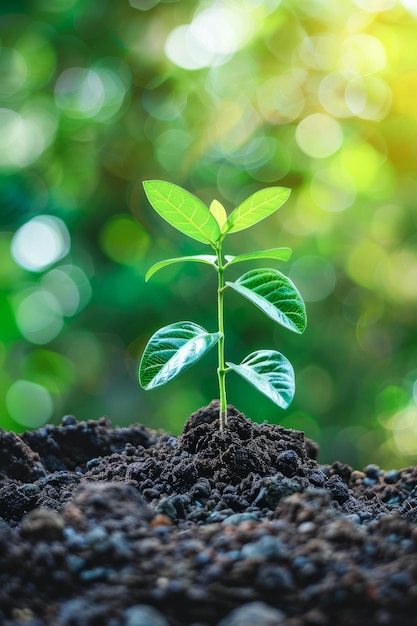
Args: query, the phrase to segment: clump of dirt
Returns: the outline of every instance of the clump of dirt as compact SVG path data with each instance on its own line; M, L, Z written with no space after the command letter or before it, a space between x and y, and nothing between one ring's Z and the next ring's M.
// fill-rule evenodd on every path
M266 423L255 424L230 405L228 427L220 433L218 423L219 403L214 401L189 417L179 438L138 425L121 429L113 428L106 418L82 423L67 415L60 426L49 425L20 436L0 430L0 623L5 626L245 626L370 625L417 626L417 467L385 471L371 463L360 472L338 461L329 466L318 463L318 446L302 433Z

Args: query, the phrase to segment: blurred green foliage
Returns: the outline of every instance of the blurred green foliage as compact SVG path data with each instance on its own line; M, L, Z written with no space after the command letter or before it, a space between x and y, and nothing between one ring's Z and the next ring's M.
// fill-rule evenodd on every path
M158 177L182 185L208 203L215 196L229 209L261 187L277 184L294 188L290 199L274 217L250 231L236 234L225 253L240 253L259 248L289 246L294 249L292 260L282 268L296 283L308 304L309 326L301 340L272 329L260 311L227 292L227 352L236 359L263 346L282 350L294 364L297 377L297 396L288 412L280 411L235 377L229 380L229 400L249 417L299 428L321 443L323 462L339 459L357 466L372 461L387 467L417 463L417 215L416 210L417 180L417 0L185 0L175 2L152 0L27 0L0 4L0 417L2 427L18 431L58 420L66 412L85 420L107 414L116 426L138 421L178 433L189 413L216 397L215 355L208 355L198 366L158 394L142 392L137 382L137 361L149 336L161 325L191 317L209 329L215 329L214 279L204 267L172 267L161 272L145 288L144 273L151 264L163 258L202 253L198 242L188 242L152 214L140 181Z

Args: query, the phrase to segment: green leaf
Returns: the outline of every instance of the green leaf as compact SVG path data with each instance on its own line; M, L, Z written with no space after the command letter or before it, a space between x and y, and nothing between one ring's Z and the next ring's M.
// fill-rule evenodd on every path
M238 365L228 362L225 364L229 367L271 400L276 404L282 408L287 408L293 399L295 391L295 379L293 367L289 361L279 352L272 350L260 350L250 354Z
M273 269L255 269L246 273L235 282L226 282L226 284L252 302L264 312L269 317L283 326L297 333L302 333L306 326L306 311L303 299L292 281L277 270Z
M268 258L286 261L290 258L292 252L291 248L283 247L282 248L278 248L255 252L236 256L232 256L226 255L225 258L228 263L226 264L228 265L249 260L264 259Z
M218 201L217 200L213 200L210 206L210 212L215 218L218 224L220 229L222 228L227 219L227 215L225 209L222 204Z
M214 243L220 238L220 229L216 220L207 207L196 197L192 194L178 186L164 181L152 180L150 181L144 181L143 185L148 199L155 211L172 226L181 232L203 243Z
M165 267L175 263L184 262L197 262L209 264L213 266L217 270L217 266L215 262L217 258L215 255L194 255L196 256L191 256L172 258L161 261L155 264L149 268L145 276L146 283L156 272Z
M235 232L245 229L265 218L280 208L289 197L291 190L283 187L271 187L257 191L248 198L233 211L222 228L222 233Z
M200 359L216 344L220 337L221 333L210 333L200 326L192 322L184 321L169 325L158 330L151 338L145 348L139 367L139 383L146 391L166 384Z

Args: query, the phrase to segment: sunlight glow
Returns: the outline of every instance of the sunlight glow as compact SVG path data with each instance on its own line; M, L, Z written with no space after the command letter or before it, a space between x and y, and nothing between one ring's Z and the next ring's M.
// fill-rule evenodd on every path
M0 168L7 170L12 170L25 167L37 159L44 151L52 141L56 132L57 120L46 102L32 102L29 107L23 109L20 113L7 108L0 109Z
M308 155L314 158L325 158L335 153L341 146L343 142L343 131L341 125L331 117L327 115L319 113L315 113L306 117L298 124L295 137L300 148Z
M227 61L243 44L247 40L250 33L250 23L247 17L243 12L219 6L213 6L196 14L194 18L190 24L179 26L172 30L166 41L165 52L169 59L182 68L192 70L221 65Z
M93 117L102 107L104 100L104 86L97 72L83 68L77 68L73 67L66 70L60 75L57 81L55 89L55 98L57 106L65 112L67 116L74 118Z
M417 17L417 0L401 0L401 3L408 12L412 15L416 17Z
M392 420L391 426L395 443L398 449L402 454L413 455L417 454L417 407L413 406L409 406L395 414Z
M38 272L43 270L67 254L70 248L70 237L66 226L62 220L53 216L47 215L41 215L34 218L22 226L15 234L12 240L11 247L12 256L19 265L25 269L32 271Z

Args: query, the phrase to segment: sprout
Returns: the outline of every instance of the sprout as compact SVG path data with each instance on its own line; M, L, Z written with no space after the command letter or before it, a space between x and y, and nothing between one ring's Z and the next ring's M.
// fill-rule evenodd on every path
M218 345L218 366L217 370L220 400L220 430L227 425L226 376L230 371L234 371L280 407L287 408L293 399L295 388L294 368L285 356L274 350L258 350L245 357L239 365L225 360L224 293L230 287L261 309L271 319L293 332L302 333L306 326L306 311L304 302L299 292L291 280L276 269L266 268L248 271L234 282L225 281L224 275L227 268L237 263L260 259L289 260L291 249L283 247L232 256L223 256L223 242L227 235L250 227L270 215L283 205L290 195L290 190L282 187L270 187L259 191L250 196L227 216L225 209L219 201L213 200L209 209L196 197L179 186L163 181L144 181L145 192L152 206L159 215L174 227L186 235L210 246L215 254L172 258L158 262L150 268L145 277L145 281L164 267L181 262L197 262L210 265L218 274L217 298L218 328L216 332L210 332L194 322L186 321L177 322L157 330L146 345L139 367L139 382L146 391L163 385L176 377L206 354L214 345Z

